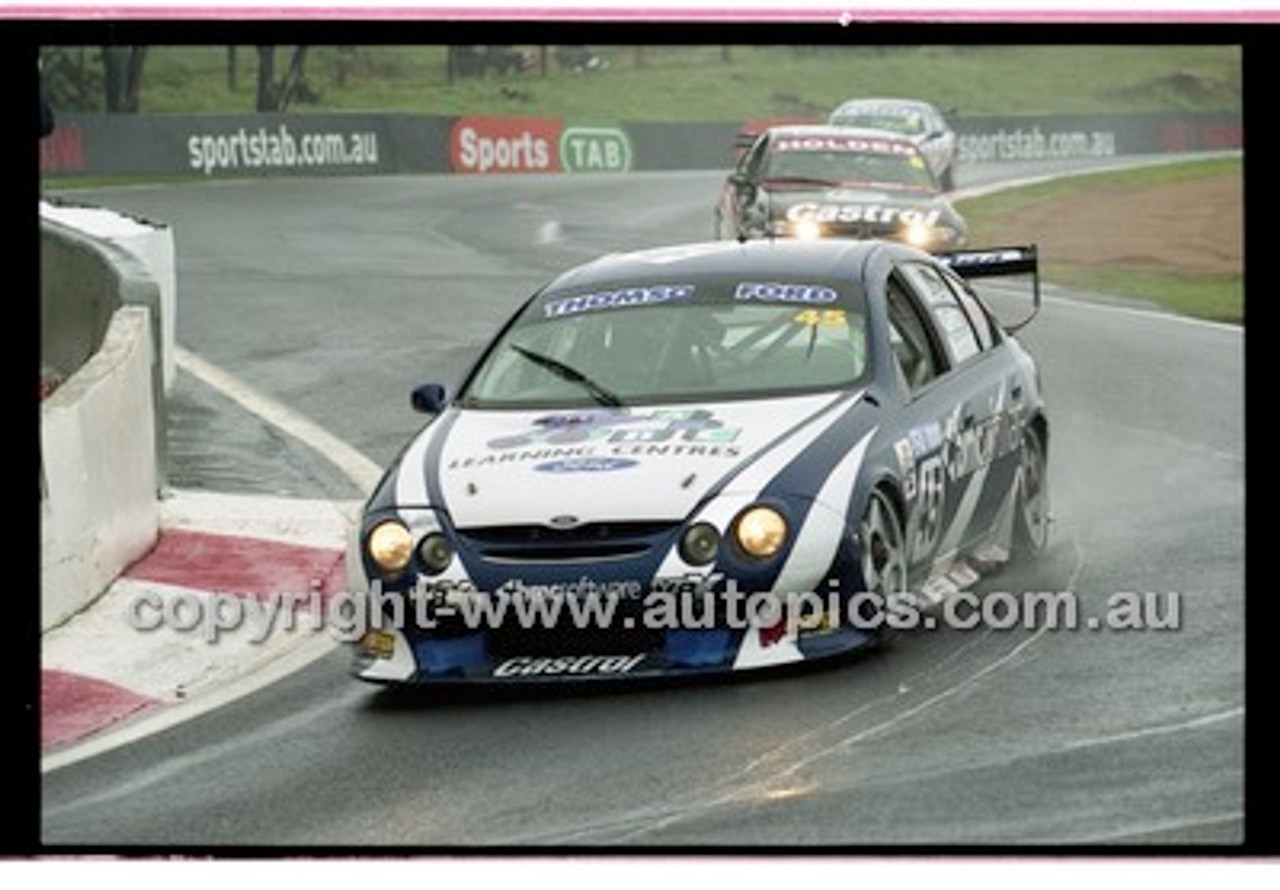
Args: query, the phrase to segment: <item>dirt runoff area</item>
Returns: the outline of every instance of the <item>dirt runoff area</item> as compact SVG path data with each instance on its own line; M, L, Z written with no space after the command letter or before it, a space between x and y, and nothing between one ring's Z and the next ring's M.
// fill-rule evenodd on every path
M1112 265L1191 275L1243 274L1243 177L1226 175L1191 179L1150 186L1105 188L1054 199L1012 212L1001 222L1001 234L1012 243L1037 242L1042 262L1101 266Z

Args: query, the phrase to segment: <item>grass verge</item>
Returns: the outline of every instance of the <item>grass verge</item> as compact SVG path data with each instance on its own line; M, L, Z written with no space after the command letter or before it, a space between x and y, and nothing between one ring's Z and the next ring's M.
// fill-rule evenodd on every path
M1191 274L1183 270L1112 264L1100 265L1055 261L1042 265L1042 277L1049 282L1081 290L1147 302L1177 312L1213 321L1242 324L1244 319L1243 272L1223 275ZM969 224L971 243L979 245L1019 241L1018 233L1010 230L1007 220L1021 211L1085 192L1103 194L1109 192L1154 189L1190 179L1220 177L1240 180L1244 162L1237 156L1158 165L1130 170L1091 174L997 192L991 195L957 201L957 206Z
M727 121L786 116L820 117L853 95L905 95L927 99L962 114L1166 112L1239 108L1242 90L1241 47L1232 45L936 45L894 46L842 42L823 46L747 45L605 45L592 47L609 65L591 74L569 74L554 62L554 50L531 70L480 77L448 77L444 45L311 47L305 61L309 98L290 107L295 112L397 112L451 115L525 115L634 121ZM231 65L227 46L212 45L157 46L147 50L140 99L142 113L252 113L256 105L258 53L240 46ZM93 47L47 47L44 71L56 109L87 111L101 107L100 49ZM288 63L293 47L279 47L276 63L279 75ZM542 60L543 46L518 47Z

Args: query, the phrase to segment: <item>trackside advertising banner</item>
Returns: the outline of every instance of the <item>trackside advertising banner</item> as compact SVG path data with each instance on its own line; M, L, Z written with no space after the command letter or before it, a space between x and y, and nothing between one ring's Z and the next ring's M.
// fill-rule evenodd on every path
M623 173L634 170L634 154L629 130L615 123L574 122L553 118L462 117L451 127L449 153L451 171L464 174L580 172Z
M209 178L304 175L355 175L446 170L443 147L450 119L400 115L107 115L62 115L55 112L55 131L40 142L40 166L42 175L169 175L194 174Z
M559 119L541 118L464 117L456 121L450 131L449 158L451 172L469 174L508 173L547 173L559 171L558 143L560 127Z
M438 116L389 114L135 115L57 114L54 133L39 142L41 175L192 175L207 178L425 173L488 174L617 173L651 170L723 170L733 166L739 123L619 123L546 117ZM1243 125L1239 113L1161 115L957 117L960 163L995 163L1045 159L1243 148Z
M957 147L960 163L990 163L1069 158L1104 157L1118 155L1237 149L1243 147L1243 126L1239 114L1140 115L1105 117L1083 115L1043 117L1025 116L960 118L952 122L958 136Z

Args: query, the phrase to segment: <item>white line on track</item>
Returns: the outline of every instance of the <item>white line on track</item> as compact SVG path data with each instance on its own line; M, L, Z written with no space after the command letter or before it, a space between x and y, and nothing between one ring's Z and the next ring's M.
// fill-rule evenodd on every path
M304 634L299 636L301 642L284 650L277 658L259 664L254 672L182 702L168 705L159 710L130 721L116 729L108 729L100 735L92 736L68 748L41 757L41 771L47 773L168 729L218 708L286 677L331 653L340 644L327 634Z
M181 368L217 390L266 422L302 442L327 459L362 491L370 491L382 474L379 466L357 450L318 425L277 401L262 393L220 368L180 346L175 346L175 363Z
M1077 169L1056 171L986 184L955 189L950 196L953 201L982 197L1012 189L1036 185L1059 180L1130 170L1146 167L1162 166L1204 160L1242 156L1242 150L1227 150L1208 152L1184 153L1167 155L1135 156L1112 163L1084 167Z
M1109 735L1072 741L1049 753L1056 753L1131 742L1158 736L1182 732L1210 726L1244 717L1246 708L1242 705L1225 710L1172 723L1145 727Z
M1080 298L1049 295L1043 295L1042 300L1046 303L1051 303L1056 306L1067 306L1090 311L1103 311L1118 315L1125 315L1144 320L1161 320L1173 323L1225 332L1240 335L1244 332L1244 326L1193 317L1158 309L1149 309L1088 301Z

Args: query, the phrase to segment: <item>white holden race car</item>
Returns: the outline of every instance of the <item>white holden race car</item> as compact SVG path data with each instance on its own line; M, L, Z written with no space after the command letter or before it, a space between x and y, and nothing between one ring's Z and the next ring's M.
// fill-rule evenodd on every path
M944 190L955 188L955 169L957 150L957 135L947 121L942 111L932 104L918 100L893 98L862 98L847 101L836 108L828 117L828 123L841 126L882 130L910 140L918 147Z

